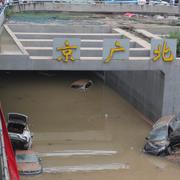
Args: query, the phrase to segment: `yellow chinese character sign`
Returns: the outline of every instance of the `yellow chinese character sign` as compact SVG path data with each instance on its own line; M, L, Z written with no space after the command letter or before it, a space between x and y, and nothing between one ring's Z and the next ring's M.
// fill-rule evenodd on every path
M175 60L176 58L176 42L177 44L176 40L172 39L152 39L151 42L151 57L154 62L161 60L165 62L171 62Z
M112 61L113 60L128 60L129 58L129 39L104 39L103 48L103 55L104 63L108 63Z
M76 38L55 38L53 42L53 59L57 60L58 61L62 61L68 63L66 62L78 60L80 59L80 39Z

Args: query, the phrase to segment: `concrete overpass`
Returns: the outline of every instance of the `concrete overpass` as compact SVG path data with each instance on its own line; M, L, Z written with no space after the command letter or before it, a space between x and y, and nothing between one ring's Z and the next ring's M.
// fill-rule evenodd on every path
M1 34L0 65L1 70L48 70L85 71L101 72L99 73L106 83L127 99L139 110L152 120L156 120L162 115L179 112L180 106L180 80L179 76L180 66L180 58L178 58L172 63L164 63L162 60L155 63L150 59L150 43L138 37L131 33L119 28L112 29L108 26L72 26L51 25L29 24L6 24ZM54 37L81 37L81 56L79 60L65 64L52 59L52 42ZM102 61L102 47L103 39L108 37L113 38L121 36L122 35L130 39L130 56L129 60L115 61L105 64ZM149 38L153 37L160 38L159 36L141 29L136 30L146 34Z
M11 24L6 24L4 28L1 39L1 57L0 61L1 65L1 70L60 70L95 70L93 71L111 70L162 70L165 72L169 70L169 64L162 64L162 62L154 63L150 60L150 44L146 41L122 29L118 28L112 29L108 26L73 26L73 30L71 24L70 26L50 25L43 25ZM77 37L81 38L81 55L80 60L73 63L67 64L61 63L56 61L52 59L52 45L54 37ZM102 61L103 39L106 38L116 38L121 36L122 35L130 39L130 56L129 60L120 62L114 61L108 64L104 64ZM150 33L151 36L159 38L159 37ZM146 33L148 31L142 30ZM10 40L13 43L9 43Z

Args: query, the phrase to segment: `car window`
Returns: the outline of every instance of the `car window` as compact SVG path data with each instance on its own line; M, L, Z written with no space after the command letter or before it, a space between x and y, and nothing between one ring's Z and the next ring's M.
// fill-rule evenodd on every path
M24 125L20 124L12 123L8 123L8 130L9 132L22 134L24 129Z
M179 128L180 128L180 122L179 118L175 117L177 118L175 118L171 121L170 126L173 130L175 130Z
M161 126L163 127L156 128L151 131L149 135L148 139L154 141L158 141L167 139L168 135L168 127L166 126Z

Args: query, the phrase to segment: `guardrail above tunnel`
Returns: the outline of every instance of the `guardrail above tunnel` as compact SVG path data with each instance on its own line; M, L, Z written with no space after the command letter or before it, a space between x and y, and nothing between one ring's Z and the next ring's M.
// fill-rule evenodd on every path
M12 4L10 9L14 12L31 11L53 11L58 12L62 11L73 12L83 12L104 13L123 13L128 12L144 14L159 14L176 15L180 15L180 8L177 6L168 6L160 5L158 6L150 5L124 4L109 4L103 3L106 1L50 1L52 2L47 1L43 1L37 0L39 1L27 1L27 3Z

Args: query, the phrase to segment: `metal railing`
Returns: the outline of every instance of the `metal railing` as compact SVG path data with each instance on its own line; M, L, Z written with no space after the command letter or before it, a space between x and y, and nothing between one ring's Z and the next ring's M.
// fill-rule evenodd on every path
M123 4L142 5L147 5L156 6L159 4L152 4L148 2L154 2L154 0L6 0L5 3L6 4L11 4L9 5L18 4L35 3L45 2L46 3L53 3L70 4L96 4L113 5ZM175 2L174 3L170 2L172 0L169 0L169 6L179 6L180 8L180 0L179 1L179 3Z
M94 4L103 3L106 1L100 0L8 0L7 3L10 4L15 4L19 3L20 4L31 3L46 2L56 3L67 4Z
M3 139L2 127L1 120L0 123L0 168L1 166L0 173L0 179L5 180L9 180L9 173L8 168L7 159L5 151L4 138Z
M142 0L117 0L119 1L111 0L6 0L6 3L9 4L17 4L17 3L21 4L30 3L47 2L55 3L68 4L105 4L109 5L110 4L114 5L121 4L142 4ZM145 0L144 1L145 3Z
M0 33L1 31L1 26L2 26L5 19L5 15L4 14L6 6L7 5L2 5L4 6L0 6Z

